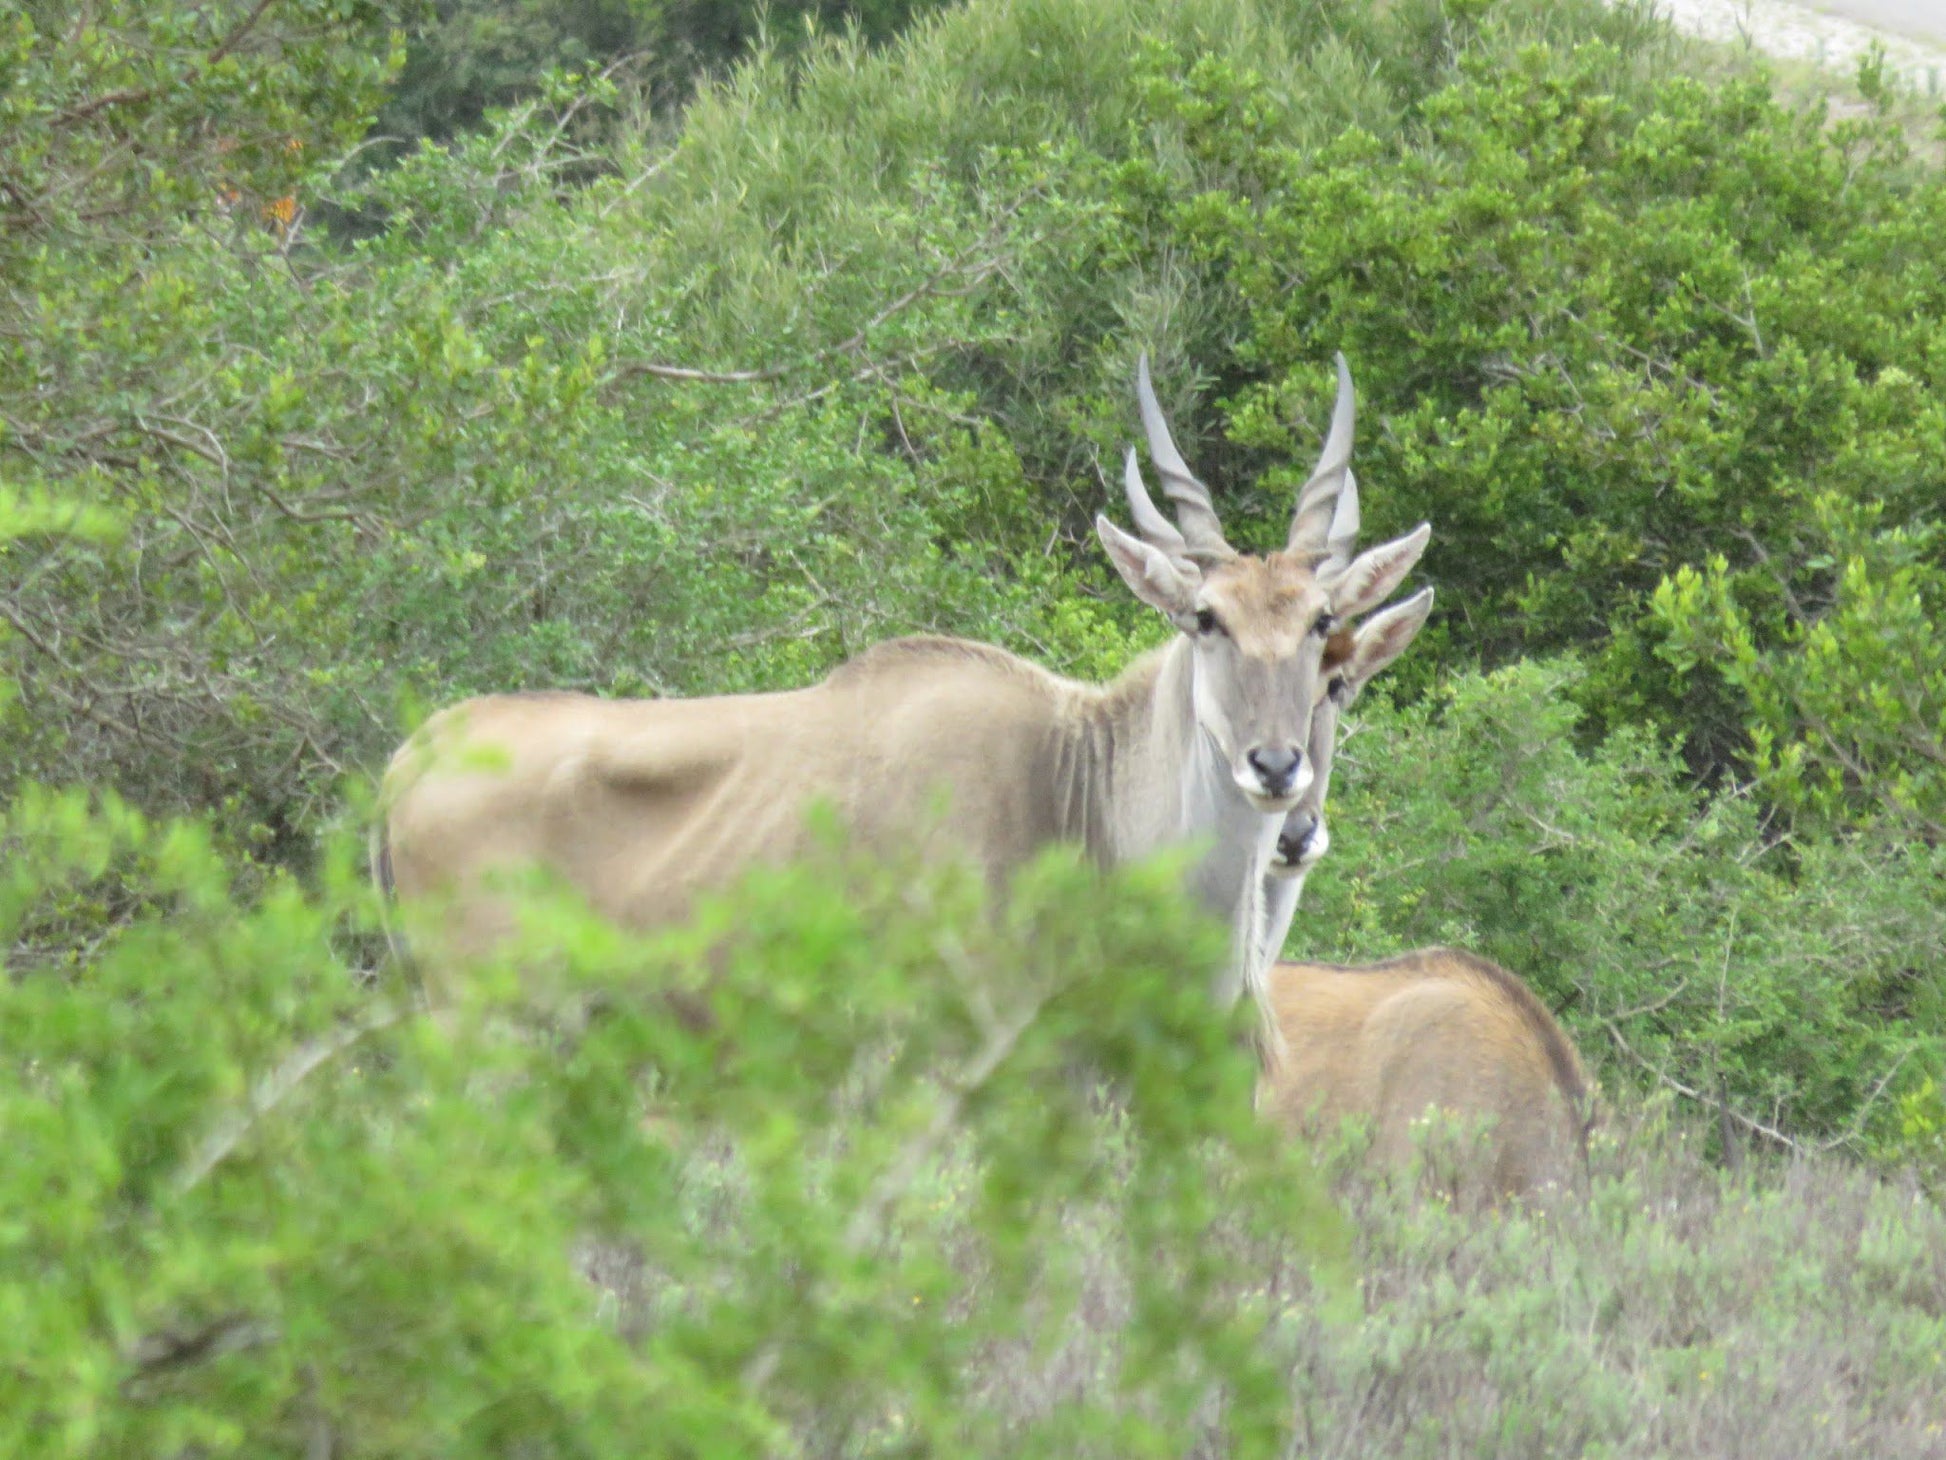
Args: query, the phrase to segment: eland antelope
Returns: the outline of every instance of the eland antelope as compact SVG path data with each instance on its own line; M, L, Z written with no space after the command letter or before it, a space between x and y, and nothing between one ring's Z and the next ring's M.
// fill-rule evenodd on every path
M1434 1107L1466 1123L1489 1122L1484 1194L1490 1198L1525 1195L1569 1179L1576 1151L1585 1169L1593 1104L1590 1086L1572 1044L1549 1012L1519 978L1499 965L1465 952L1435 947L1364 967L1278 961L1308 874L1330 847L1325 812L1343 708L1412 642L1431 612L1433 592L1429 587L1358 624L1341 627L1328 639L1307 747L1313 779L1283 820L1263 887L1267 1003L1259 1109L1288 1124L1328 1131L1350 1116L1370 1123L1375 1157L1395 1165L1412 1153L1411 1125ZM1332 553L1347 558L1357 527L1356 485L1349 475L1329 534Z
M1431 947L1362 967L1279 961L1268 972L1270 1006L1280 1037L1274 1062L1267 1062L1258 1101L1261 1111L1295 1128L1329 1133L1350 1117L1369 1124L1373 1155L1381 1164L1400 1165L1413 1153L1413 1125L1434 1108L1469 1125L1486 1122L1486 1170L1462 1174L1468 1187L1478 1175L1487 1199L1529 1195L1550 1185L1568 1186L1578 1159L1584 1170L1594 1109L1591 1087L1571 1042L1543 1004L1519 977L1491 961L1457 950Z
M1177 521L1157 511L1131 448L1123 478L1135 534L1098 515L1096 533L1125 584L1180 632L1105 686L1070 681L993 646L928 636L881 643L804 689L690 700L612 701L578 693L480 696L435 714L392 758L373 841L373 875L402 901L402 927L437 999L454 965L489 950L512 930L506 873L543 868L617 923L642 928L681 919L699 891L724 886L757 860L786 860L810 849L805 810L822 800L861 845L887 847L916 836L981 868L995 888L1044 845L1076 842L1106 866L1193 841L1207 848L1190 875L1197 898L1231 929L1231 953L1215 993L1226 1008L1247 990L1262 1003L1261 886L1282 817L1314 784L1306 745L1324 649L1339 623L1382 602L1417 560L1430 534L1427 526L1354 559L1330 554L1325 541L1349 466L1354 420L1350 374L1341 356L1334 415L1316 468L1298 495L1285 548L1262 556L1237 553L1224 538L1210 494L1176 451L1142 358L1136 388L1147 443ZM943 791L946 815L929 814Z
M1427 621L1434 599L1430 586L1359 624L1341 622L1327 640L1304 753L1313 771L1308 785L1284 816L1267 862L1261 900L1260 958L1266 963L1277 959L1292 925L1306 875L1329 848L1329 833L1324 813L1343 713L1365 686L1408 648ZM1355 476L1348 468L1328 526L1323 572L1352 563L1361 521Z

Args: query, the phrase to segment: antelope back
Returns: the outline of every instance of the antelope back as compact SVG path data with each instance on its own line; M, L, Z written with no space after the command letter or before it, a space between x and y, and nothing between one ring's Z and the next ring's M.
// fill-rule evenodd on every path
M1313 963L1278 963L1269 972L1270 1001L1282 1039L1282 1056L1264 1073L1260 1107L1293 1128L1328 1134L1349 1118L1370 1126L1373 1159L1388 1166L1402 1165L1413 1153L1413 1127L1430 1109L1485 1128L1478 1167L1463 1173L1466 1190L1490 1201L1572 1184L1592 1113L1590 1087L1572 1044L1545 1007L1519 978L1493 962L1456 950L1432 947L1379 963L1352 967Z

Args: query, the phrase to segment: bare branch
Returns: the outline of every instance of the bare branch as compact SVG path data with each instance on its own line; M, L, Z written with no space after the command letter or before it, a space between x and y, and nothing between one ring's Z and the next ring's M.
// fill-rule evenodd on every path
M223 39L208 55L206 64L214 65L233 52L247 36L275 0L259 0L250 14Z
M99 112L115 106L133 104L148 100L156 94L156 88L127 88L103 94L68 109L54 117L54 126L88 119Z
M1773 1126L1752 1118L1680 1081L1636 1051L1627 1041L1613 1021L1604 1019L1603 1024L1611 1038L1621 1052L1671 1090L1707 1109L1721 1110L1722 1115L1754 1134L1759 1135L1796 1154L1804 1154L1808 1148L1799 1141Z
M177 1329L144 1335L127 1350L126 1357L136 1368L121 1382L124 1395L138 1391L146 1381L158 1375L210 1361L233 1352L274 1342L278 1332L273 1326L243 1311L227 1313L188 1330Z
M1853 1143L1862 1134L1865 1122L1870 1112L1912 1052L1912 1047L1908 1046L1898 1056L1859 1106L1845 1131L1820 1144L1819 1150L1829 1150Z
M174 1188L179 1196L192 1190L229 1156L257 1123L279 1105L313 1071L367 1035L394 1026L419 1012L411 1005L379 1005L329 1033L301 1046L282 1064L252 1087L245 1110L232 1112L208 1134L176 1177Z
M1617 1023L1657 1012L1675 1002L1687 990L1688 980L1686 976L1677 983L1675 987L1659 999L1605 1017Z

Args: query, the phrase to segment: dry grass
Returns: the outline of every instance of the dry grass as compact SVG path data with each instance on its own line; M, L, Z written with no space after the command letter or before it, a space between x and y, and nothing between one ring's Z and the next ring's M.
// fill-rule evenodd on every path
M1452 1455L1946 1456L1946 1219L1915 1182L1885 1179L1837 1157L1751 1162L1734 1178L1702 1161L1698 1136L1636 1111L1596 1141L1590 1193L1560 1196L1541 1210L1468 1215L1425 1193L1444 1188L1436 1159L1412 1181L1348 1183L1344 1193L1357 1229L1365 1313L1359 1323L1334 1329L1293 1306L1287 1316L1300 1454L1319 1457Z
M1654 1105L1611 1116L1594 1141L1588 1189L1558 1193L1531 1207L1472 1211L1450 1199L1456 1168L1470 1159L1466 1132L1432 1129L1412 1170L1380 1176L1363 1168L1354 1136L1323 1155L1354 1233L1357 1300L1351 1316L1326 1317L1298 1244L1213 1230L1239 1276L1234 1295L1288 1375L1294 1427L1288 1454L1327 1460L1454 1456L1876 1457L1946 1457L1946 1213L1914 1179L1883 1175L1836 1156L1750 1159L1732 1176L1703 1159L1703 1138ZM965 1382L966 1453L1037 1453L1068 1430L1064 1415L1142 1406L1142 1398L1115 1392L1119 1330L1130 1315L1129 1246L1113 1201L1069 1211L1039 1332L986 1343ZM655 1284L612 1258L597 1278L614 1298L603 1309L629 1331L654 1322ZM901 1454L896 1425L834 1437L800 1431L807 1453ZM971 1230L955 1199L964 1174L942 1166L921 1218ZM980 1263L967 1260L966 1318L978 1322ZM1214 1401L1200 1454L1225 1455ZM1080 1440L1062 1453L1097 1453Z

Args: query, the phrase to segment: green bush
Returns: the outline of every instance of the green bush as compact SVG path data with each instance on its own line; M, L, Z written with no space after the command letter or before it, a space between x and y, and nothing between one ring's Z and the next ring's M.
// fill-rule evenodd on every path
M17 284L53 271L77 285L90 271L134 262L127 249L179 242L184 218L207 218L221 206L243 221L308 177L356 138L399 58L388 44L388 22L399 12L378 0L290 0L275 7L233 0L198 5L101 0L82 11L38 1L11 8L0 27L0 189L0 265ZM65 301L27 297L9 299L11 314L40 308L57 321Z
M1917 1458L1936 1452L1946 1233L1933 1200L1826 1155L1753 1156L1735 1178L1712 1169L1666 1098L1615 1101L1595 1141L1588 1193L1487 1217L1445 1204L1443 1162L1468 1158L1429 1130L1422 1162L1399 1173L1339 1173L1342 1214L1319 1199L1313 1175L1247 1115L1252 1066L1203 993L1221 937L1183 907L1167 865L1101 880L1058 855L1034 867L1002 920L987 915L973 879L845 858L757 874L686 929L630 940L547 897L531 904L526 945L441 1018L413 1015L346 957L372 913L356 848L334 840L310 895L285 882L239 897L233 867L194 823L153 823L109 799L35 794L0 819L0 927L11 953L0 995L0 1236L12 1280L0 1292L0 1440L9 1455L505 1455L1282 1454L1292 1445L1350 1455L1740 1453L1749 1445ZM107 890L122 906L78 961L35 937Z
M119 544L20 549L7 603L21 633L3 646L23 689L8 725L5 778L115 782L153 808L221 808L226 830L280 862L299 858L347 766L377 761L398 733L401 690L443 699L467 687L576 686L627 693L740 689L803 681L890 632L939 624L1005 638L1007 619L1086 643L1094 616L1045 593L1058 568L1024 563L1011 584L985 574L996 548L966 531L985 514L1033 524L1012 453L925 380L796 379L773 389L663 381L616 364L606 324L615 309L638 321L630 355L686 358L660 320L677 289L625 271L607 293L562 286L606 267L617 237L599 215L555 201L539 168L520 191L480 185L488 169L535 139L509 131L417 160L372 185L396 209L395 234L300 286L276 274L277 240L258 234L235 245L193 237L143 266L127 292L47 265L46 317L13 345L19 429L7 442L64 495L125 514L131 526ZM825 312L851 324L875 298L925 283L960 214L914 206L878 218L888 270L871 280L835 278ZM961 297L920 300L873 341L891 352L921 328L994 331ZM561 225L545 249L507 223L536 210Z
M436 0L410 33L402 68L376 118L375 131L385 152L426 139L443 143L482 124L492 109L518 105L539 93L549 72L622 74L636 78L656 105L675 107L702 82L763 46L795 53L822 31L838 31L882 44L939 0L784 0L760 4L719 0Z
M223 806L226 827L279 862L297 858L339 772L374 760L399 730L399 687L430 701L489 684L695 691L802 682L871 638L920 627L972 632L1090 672L1124 657L1141 619L1102 576L1085 527L1130 430L1126 371L1138 345L1157 355L1167 404L1241 541L1271 540L1319 425L1331 350L1351 353L1365 411L1360 456L1374 532L1430 518L1442 616L1406 679L1450 653L1491 662L1573 647L1595 656L1579 694L1589 733L1638 722L1682 735L1691 768L1718 780L1753 755L1773 799L1816 816L1937 826L1938 693L1884 682L1938 608L1941 558L1928 524L1946 432L1936 398L1940 179L1877 114L1829 124L1745 78L1708 86L1683 71L1665 36L1631 8L1523 3L1259 7L1249 0L996 2L929 16L882 54L859 38L822 41L799 63L765 52L692 104L673 144L631 111L598 136L569 119L619 96L555 80L483 131L346 184L328 178L386 71L370 10L297 40L254 28L222 59L219 17L151 7L89 48L18 21L8 171L20 174L0 375L0 457L32 486L127 515L122 545L15 557L6 653L24 694L0 779L109 779L157 810ZM385 221L381 234L345 250L315 237L305 211L324 200ZM294 199L292 225L262 226L231 194ZM1895 614L1907 627L1877 655L1866 642ZM167 166L117 143L134 123Z
M311 896L284 881L239 899L231 867L194 823L153 823L115 802L35 794L0 820L0 934L13 951L0 994L0 1208L10 1281L0 1299L0 1441L8 1454L713 1455L836 1450L1175 1454L1196 1434L1264 1454L1286 1427L1280 1382L1233 1297L1253 1241L1336 1268L1344 1237L1304 1171L1249 1121L1253 1063L1206 996L1221 937L1185 906L1167 865L1102 880L1064 854L1024 875L1004 917L988 916L974 876L862 864L834 849L821 864L756 873L687 929L630 940L556 899L535 902L522 948L462 1006L430 1019L363 981L338 950L372 911L355 848L335 841ZM1080 1323L1095 1347L1087 1382L1025 1417L976 1382L991 1354L1045 1348ZM81 962L35 954L32 934L106 887L123 903ZM1120 1297L1108 1311L1077 1309L1083 1279L1111 1269Z
M631 86L563 74L625 40L595 24L728 29L652 63L682 68L744 47L744 8L464 4L414 53L411 6L224 2L26 7L0 33L0 1146L0 1449L34 1455L1269 1454L1937 1452L1942 1239L1936 1202L1827 1150L1941 1174L1946 1028L1942 685L1940 172L1879 109L1842 119L1784 104L1760 76L1706 77L1639 6L1556 0L975 0L873 46L919 6L869 7L854 34L799 43L792 21L671 123ZM1352 959L1442 940L1498 957L1557 1008L1615 1097L1586 1204L1480 1219L1348 1181L1348 1219L1322 1201L1306 1164L1246 1118L1251 1068L1202 993L1217 946L1160 866L1100 879L1051 856L995 918L950 870L826 861L754 875L689 928L627 939L552 897L463 1007L422 1019L374 961L373 908L343 806L424 706L486 688L697 694L799 685L891 633L961 631L1099 677L1155 632L1099 566L1086 528L1133 428L1127 376L1139 348L1238 542L1273 544L1320 428L1331 351L1353 357L1371 533L1431 519L1442 620L1360 711L1296 946ZM460 131L377 167L347 166L401 63L420 132ZM1401 1191L1441 1189L1435 1138ZM331 209L371 230L353 241L314 226Z
M1488 954L1524 976L1562 1016L1583 1050L1630 1084L1679 1093L1712 1113L1722 1108L1742 1140L1846 1143L1900 1150L1898 1098L1946 1068L1946 983L1937 950L1946 946L1946 850L1890 836L1835 840L1783 836L1746 789L1705 796L1688 787L1680 761L1650 733L1624 728L1580 752L1575 694L1586 671L1566 660L1457 677L1406 708L1388 704L1382 685L1354 717L1333 782L1332 855L1309 883L1291 942L1303 956L1366 959L1434 942Z
M1085 528L1130 428L1125 371L1138 344L1158 354L1167 406L1241 542L1274 541L1326 395L1322 362L1344 344L1362 388L1361 472L1374 533L1428 516L1443 619L1395 677L1423 694L1439 665L1578 646L1590 666L1522 732L1532 765L1613 766L1586 815L1565 897L1516 866L1543 839L1520 817L1460 842L1436 886L1345 927L1380 944L1469 933L1567 999L1585 975L1582 1030L1630 1064L1601 1020L1663 996L1668 958L1695 968L1679 999L1620 1036L1691 1089L1731 1081L1741 1110L1835 1132L1861 1110L1915 1018L1936 1033L1931 967L1883 938L1852 968L1847 902L1880 909L1888 930L1939 902L1923 850L1885 847L1940 825L1939 540L1927 518L1946 435L1932 381L1938 171L1907 156L1889 122L1789 111L1751 79L1704 86L1637 13L1592 5L1257 6L1245 0L1015 0L931 15L886 52L836 39L797 65L765 53L695 101L672 145L638 118L591 138L570 117L618 94L554 83L480 132L345 183L330 173L384 75L375 11L349 11L335 31L248 30L217 66L224 17L154 8L84 39L17 21L8 168L36 203L0 243L20 284L0 301L0 452L17 500L71 504L122 524L114 537L19 536L0 548L2 786L111 785L152 813L210 813L218 838L268 866L305 867L348 772L377 765L421 707L484 688L561 687L624 694L733 692L807 682L875 639L918 628L970 633L1093 676L1118 667L1151 629L1100 569ZM219 213L221 187L362 208L386 227L353 247ZM1659 736L1720 787L1748 755L1762 798L1692 802ZM1706 950L1727 948L1755 1013L1717 1016ZM1771 941L1778 897L1804 916L1814 955ZM176 148L173 171L116 149L138 113L146 146ZM1800 816L1796 837L1744 865L1778 809ZM1606 952L1585 945L1612 903L1633 932ZM303 148L225 146L243 136L302 136ZM1836 842L1819 826L1884 825ZM119 232L79 222L115 205Z
M1686 566L1658 587L1653 608L1668 640L1657 651L1683 674L1701 674L1706 664L1747 699L1751 765L1768 798L1825 825L1871 818L1937 846L1946 835L1946 652L1934 627L1946 607L1946 570L1941 569L1938 523L1928 518L1886 527L1886 503L1819 495L1804 537L1817 578L1808 607L1781 573L1735 572L1722 556L1711 557L1700 573Z
M1244 322L1230 419L1238 441L1300 457L1286 418L1315 395L1329 351L1342 347L1358 366L1369 431L1359 453L1379 529L1424 517L1436 525L1426 567L1440 582L1450 644L1491 662L1574 646L1601 653L1581 698L1595 728L1645 720L1682 733L1693 765L1724 773L1758 732L1778 747L1866 681L1891 694L1904 643L1842 669L1810 662L1802 692L1773 657L1805 663L1799 646L1859 632L1844 622L1936 608L1944 566L1928 520L1945 484L1946 414L1935 386L1943 299L1931 241L1946 224L1946 188L1936 167L1913 163L1898 127L1880 115L1838 121L1780 105L1761 78L1712 86L1647 65L1654 53L1600 42L1505 51L1482 40L1461 48L1402 139L1352 125L1321 145L1297 141L1273 83L1260 72L1206 59L1177 80L1164 65L1154 93L1205 173L1232 177L1169 203L1159 232L1234 289ZM1718 676L1691 651L1672 678L1658 650L1694 636L1696 608L1679 594L1649 611L1658 583L1713 560L1750 651ZM1894 717L1831 810L1853 815L1878 809L1869 782L1917 772L1939 750L1939 694L1922 689L1920 703ZM1838 588L1835 564L1870 522L1881 546ZM1826 750L1823 786L1846 774Z

